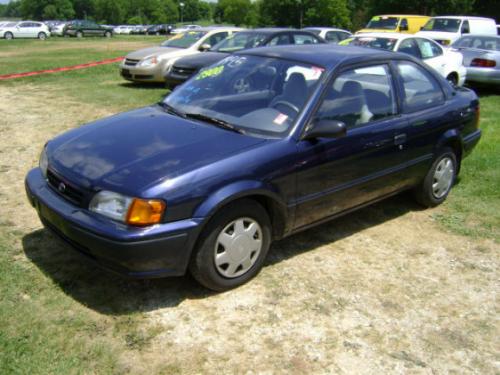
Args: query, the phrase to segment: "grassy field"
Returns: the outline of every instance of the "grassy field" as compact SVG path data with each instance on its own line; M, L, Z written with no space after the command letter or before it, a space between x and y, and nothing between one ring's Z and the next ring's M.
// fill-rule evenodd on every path
M130 85L120 78L115 64L87 69L0 82L0 196L5 214L0 217L0 374L34 374L253 373L323 373L348 374L399 373L424 374L499 374L500 367L498 303L500 203L499 188L500 94L480 90L483 138L474 153L463 163L461 178L445 204L433 210L421 210L406 193L345 217L274 244L267 265L254 282L225 294L209 294L188 277L162 280L131 281L103 272L83 262L65 245L43 229L23 194L23 177L37 163L39 151L47 139L73 127L113 113L154 103L168 93L163 86ZM121 56L132 50L159 43L160 37L118 37L111 39L52 39L48 41L0 41L0 74L56 67Z

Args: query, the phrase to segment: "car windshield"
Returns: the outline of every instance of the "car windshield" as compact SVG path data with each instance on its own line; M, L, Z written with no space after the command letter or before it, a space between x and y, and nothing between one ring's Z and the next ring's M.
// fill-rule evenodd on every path
M399 20L397 17L393 17L375 16L369 22L366 27L366 29L384 29L391 30L396 29Z
M196 31L189 31L184 33L179 34L166 41L160 45L164 47L185 48L189 48L204 36L208 32Z
M486 50L495 51L500 51L500 37L493 37L495 36L490 37L484 36L480 37L466 36L459 39L452 44L452 47L457 48L469 48Z
M431 31L452 32L457 32L459 29L461 23L461 19L439 18L431 19L423 26L422 31Z
M262 33L248 32L240 32L230 36L223 40L212 48L211 51L222 52L233 52L258 46L266 37L266 34Z
M342 44L347 44L355 46L359 46L375 48L386 50L393 50L398 40L394 38L372 37L365 37L361 36L363 37L358 37L350 39L349 42Z
M320 78L324 72L324 68L283 59L254 56L231 55L217 64L203 70L167 97L162 104L167 110L177 115L198 120L218 126L223 126L227 129L261 137L284 137L289 131L298 115L302 110L311 94L317 86Z

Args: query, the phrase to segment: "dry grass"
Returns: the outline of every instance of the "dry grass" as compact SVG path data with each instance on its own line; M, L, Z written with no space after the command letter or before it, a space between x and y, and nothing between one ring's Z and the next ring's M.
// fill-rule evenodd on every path
M93 322L91 327L78 331L78 338L89 345L100 342L111 348L116 356L115 373L193 373L231 374L235 373L430 374L496 374L500 373L499 306L499 245L490 240L478 240L442 232L432 220L433 210L422 211L403 195L274 244L267 265L255 280L239 289L222 294L210 294L196 286L190 278L136 282L125 281L82 264L68 248L42 229L34 210L30 208L23 194L24 174L37 163L39 151L46 140L67 129L111 113L110 107L86 104L67 98L51 99L53 93L42 92L35 86L0 87L0 194L4 211L17 214L0 219L0 234L9 248L13 262L21 263L27 272L41 275L40 296L23 295L20 301L43 297L45 287L65 299L68 310L60 311L50 304L43 304L41 314L59 316L63 330L68 324L67 334L73 334L68 323L75 312L82 314L82 320ZM91 372L100 372L99 358L89 358Z

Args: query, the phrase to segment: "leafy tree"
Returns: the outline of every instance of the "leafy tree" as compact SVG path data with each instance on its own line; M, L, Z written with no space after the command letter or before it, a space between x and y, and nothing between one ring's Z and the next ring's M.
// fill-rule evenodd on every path
M20 12L22 17L26 19L44 19L53 18L68 19L73 18L75 14L71 0L20 0Z
M238 26L245 24L248 24L248 16L252 9L252 4L250 0L219 0L218 5L219 11L221 15L224 22L232 23Z
M95 19L104 23L116 24L120 24L124 22L126 15L126 4L125 0L96 0L95 5L95 13L94 17Z
M183 16L183 20L191 22L200 19L200 13L199 0L182 0L178 2L180 3L184 3Z

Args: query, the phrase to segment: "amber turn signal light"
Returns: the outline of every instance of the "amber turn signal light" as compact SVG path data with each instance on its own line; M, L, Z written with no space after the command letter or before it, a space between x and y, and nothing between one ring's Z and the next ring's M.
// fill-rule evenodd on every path
M160 222L163 214L165 210L166 206L165 202L158 200L147 200L135 198L130 206L127 216L126 222L131 225L142 226L156 224Z

